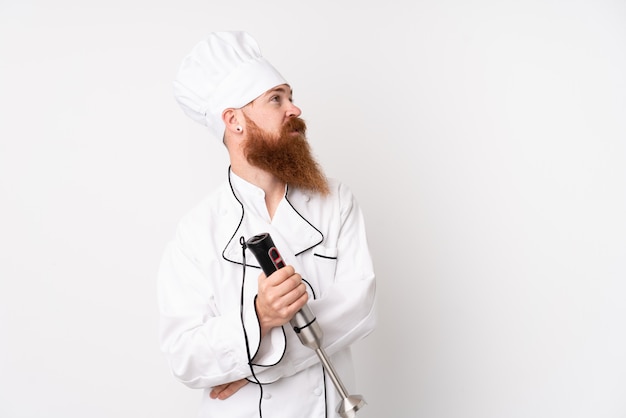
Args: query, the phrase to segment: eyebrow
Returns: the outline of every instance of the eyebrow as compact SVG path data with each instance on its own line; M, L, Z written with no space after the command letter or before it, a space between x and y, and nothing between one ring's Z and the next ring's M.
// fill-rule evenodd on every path
M288 89L282 86L278 86L268 91L269 93L274 92L279 92L288 94L293 95L293 89Z

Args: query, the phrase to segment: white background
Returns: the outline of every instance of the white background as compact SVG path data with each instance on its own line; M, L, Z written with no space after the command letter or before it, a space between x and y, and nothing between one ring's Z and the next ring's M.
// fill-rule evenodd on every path
M296 103L303 108L313 148L329 175L341 178L355 191L364 211L378 279L379 328L355 347L359 389L369 403L359 417L496 418L624 418L626 407L626 2L597 0L561 1L432 0L428 1L151 1L129 0L86 1L0 0L0 417L114 418L194 418L200 393L174 381L158 348L155 277L162 252L180 217L225 178L228 161L223 146L181 112L173 98L171 82L182 57L211 30L248 30L258 41L264 54L293 85Z

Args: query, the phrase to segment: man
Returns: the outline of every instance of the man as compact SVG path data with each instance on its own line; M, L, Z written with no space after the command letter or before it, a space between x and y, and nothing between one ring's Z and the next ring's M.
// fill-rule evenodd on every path
M174 84L176 98L187 115L208 127L213 136L224 141L230 160L227 181L181 220L175 238L167 247L159 272L158 287L161 348L167 357L174 376L189 387L204 389L199 417L333 417L340 398L314 351L304 346L287 322L307 303L324 332L323 347L348 391L355 386L349 345L371 333L375 324L374 304L375 280L361 211L349 188L337 181L327 179L312 156L305 134L306 127L300 116L301 110L293 104L291 87L269 62L262 57L254 39L246 32L218 32L201 41L182 62ZM261 272L258 262L242 244L252 236L269 232L287 265L267 277Z

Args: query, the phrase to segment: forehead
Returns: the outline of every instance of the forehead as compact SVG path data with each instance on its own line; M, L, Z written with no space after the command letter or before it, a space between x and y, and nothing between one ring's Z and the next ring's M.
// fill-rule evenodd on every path
M291 88L288 84L282 84L270 89L260 96L261 97L277 94L282 94L290 96L293 94L293 90Z
M264 93L259 96L245 106L246 107L254 107L255 104L262 105L268 103L272 100L272 97L279 96L283 98L291 100L293 92L291 88L288 84L283 84L274 87L268 90Z

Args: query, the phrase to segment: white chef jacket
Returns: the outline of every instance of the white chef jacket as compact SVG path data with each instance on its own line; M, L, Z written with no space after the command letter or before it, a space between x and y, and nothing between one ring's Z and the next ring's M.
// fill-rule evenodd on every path
M245 251L245 269L241 241L264 232L269 233L286 263L294 266L308 284L309 305L323 331L323 347L349 393L354 393L354 374L349 346L371 332L375 325L375 278L367 242L362 213L350 190L339 181L330 180L331 194L326 197L289 187L271 220L268 213L263 190L247 182L229 170L229 180L185 216L179 224L175 238L166 248L158 275L158 300L160 315L160 342L175 377L189 387L204 389L198 417L249 418L261 415L265 418L336 417L336 408L341 400L313 350L302 345L289 324L272 329L262 340L254 306L260 268L250 250ZM251 381L227 400L210 400L209 393L213 386L234 381L246 377Z

